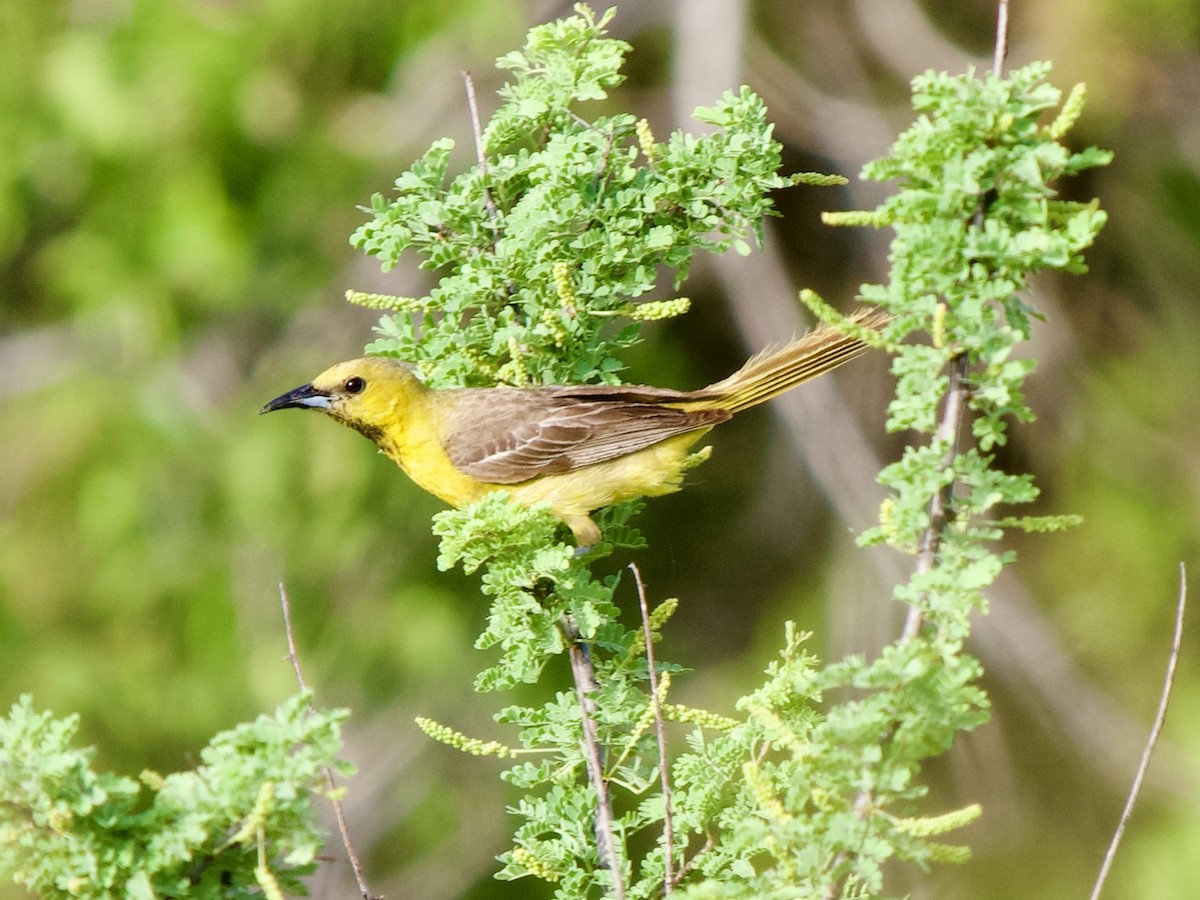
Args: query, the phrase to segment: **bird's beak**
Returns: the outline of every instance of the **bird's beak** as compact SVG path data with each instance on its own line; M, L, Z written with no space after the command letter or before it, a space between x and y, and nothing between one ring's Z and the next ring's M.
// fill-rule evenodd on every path
M296 388L272 400L262 407L259 414L287 408L311 408L326 409L330 407L331 395L327 392L314 388L312 384L307 384Z

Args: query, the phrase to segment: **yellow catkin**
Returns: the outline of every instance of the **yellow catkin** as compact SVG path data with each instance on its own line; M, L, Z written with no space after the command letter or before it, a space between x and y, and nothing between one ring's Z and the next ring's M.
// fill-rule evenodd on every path
M835 809L837 804L828 792L821 788L814 788L810 791L809 800L815 809L825 812Z
M635 130L640 150L647 161L651 165L655 162L657 150L655 140L648 122L644 117L636 123Z
M624 749L613 768L618 767L633 749L637 742L656 720L656 705L661 708L670 686L670 672L663 672L658 683L657 695L648 699L646 706L631 730Z
M496 756L500 758L508 758L514 754L514 749L495 741L484 741L469 737L447 726L425 717L417 717L415 721L419 728L432 739L466 753L477 756Z
M895 537L898 532L895 519L895 511L896 503L894 497L888 496L881 502L879 514L879 520L886 540L890 541Z
M510 357L509 361L500 367L497 374L500 380L515 386L523 386L529 384L529 376L521 355L522 348L515 337L510 337L507 345Z
M258 854L258 863L255 869L255 878L268 900L285 900L285 895L279 883L269 865L265 836L263 827L259 825L256 831Z
M464 346L461 351L466 358L470 360L473 366L478 370L480 374L490 378L498 378L498 370L490 358L481 353L474 346ZM422 373L427 376L427 372Z
M946 329L947 307L945 303L939 302L936 307L931 328L931 341L934 347L938 349L944 348L946 341Z
M660 706L664 703L671 686L671 673L665 670L659 677L657 695L657 699Z
M559 873L551 866L524 847L515 847L511 854L513 861L544 881L553 883L558 881L560 877Z
M734 719L702 709L695 708L680 704L663 704L663 712L664 718L718 731L729 731L739 726L740 722Z
M871 347L887 347L888 343L880 330L891 321L891 315L877 310L866 320L863 316L863 311L847 316L839 312L815 291L805 288L800 291L799 299L823 324Z
M678 598L668 598L660 603L655 609L651 611L648 617L649 626L652 632L660 631L676 610L679 604Z
M423 309L427 306L424 301L418 298L397 296L379 293L374 293L351 290L347 290L345 294L346 301L352 304L378 310L405 311L414 311Z
M971 859L972 853L970 846L945 844L937 842L929 842L924 846L930 855L931 860L938 863L951 864L962 864L967 862Z
M241 843L247 843L258 834L262 827L274 799L274 782L265 780L260 786L254 807L241 826L223 845L222 849Z
M566 345L569 335L563 323L564 314L561 310L550 307L544 307L539 316L539 322L552 333L555 347L561 349Z
M553 277L556 291L563 309L569 316L574 316L578 303L569 265L564 261L559 260L553 264Z
M751 761L743 764L743 774L746 782L750 788L760 809L769 818L780 823L785 823L792 820L792 815L785 810L782 804L775 795L774 787L762 772L758 764Z
M1058 115L1048 127L1048 135L1055 140L1061 140L1075 124L1082 112L1086 99L1086 83L1080 82L1074 86L1063 105Z
M857 210L849 211L826 211L821 213L821 220L825 225L840 227L864 227L883 228L892 223L891 215L881 211Z
M629 308L627 313L630 318L640 321L656 321L674 317L684 314L690 309L691 301L686 296L667 300L652 301L636 305Z
M255 877L257 882L262 889L264 896L270 900L285 900L285 895L277 880L268 865L261 865L255 867Z
M793 183L815 186L839 186L849 184L849 179L844 176L840 175L816 172L804 172L791 175L790 178Z
M637 721L635 722L630 734L629 743L634 743L644 734L655 720L655 706L653 699L649 699Z
M945 833L964 826L978 819L982 812L982 807L978 804L971 804L963 808L935 816L900 818L893 821L898 830L915 837L926 837Z
M763 727L772 742L788 750L794 758L799 759L808 754L808 746L796 734L773 710L758 704L749 704L747 710Z

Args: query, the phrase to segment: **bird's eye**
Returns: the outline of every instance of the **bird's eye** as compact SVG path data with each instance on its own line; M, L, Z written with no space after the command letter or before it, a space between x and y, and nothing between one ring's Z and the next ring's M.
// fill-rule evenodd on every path
M345 380L344 389L348 394L357 394L363 391L366 386L366 382L362 377L355 376Z

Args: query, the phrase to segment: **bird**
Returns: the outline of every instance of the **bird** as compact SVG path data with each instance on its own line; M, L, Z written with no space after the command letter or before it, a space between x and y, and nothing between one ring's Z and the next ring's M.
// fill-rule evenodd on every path
M569 528L581 550L598 545L603 535L590 514L602 508L631 499L664 495L681 489L685 473L708 455L709 447L693 453L691 448L716 425L855 358L868 348L861 331L882 329L891 316L868 307L851 316L859 336L822 324L783 346L761 351L728 377L699 390L685 391L642 385L556 385L474 388L428 388L412 366L392 357L368 357L337 363L306 383L264 404L259 413L291 408L318 410L367 437L420 487L454 507L463 507L501 489L527 508L544 503Z

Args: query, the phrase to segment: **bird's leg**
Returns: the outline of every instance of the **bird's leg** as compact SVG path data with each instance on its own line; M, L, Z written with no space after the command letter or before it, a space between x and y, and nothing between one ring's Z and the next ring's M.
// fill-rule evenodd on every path
M577 555L581 555L601 542L601 532L599 526L586 514L559 513L559 516L572 532L575 537L580 551Z

